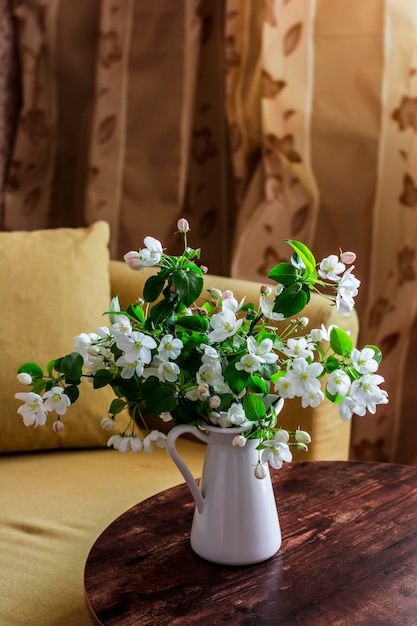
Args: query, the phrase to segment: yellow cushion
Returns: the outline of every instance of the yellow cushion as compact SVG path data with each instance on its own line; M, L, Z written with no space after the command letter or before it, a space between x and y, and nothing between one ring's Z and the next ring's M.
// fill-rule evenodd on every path
M40 230L31 232L0 232L0 286L2 293L0 336L0 452L6 452L75 447L105 446L110 434L100 429L100 418L107 414L113 395L111 389L94 390L84 381L80 397L63 418L67 425L59 434L51 429L55 414L49 414L47 425L35 429L24 426L22 418L16 410L23 403L13 398L16 392L30 391L29 387L19 384L16 379L17 368L23 363L33 361L45 368L48 362L72 351L74 336L83 332L94 332L98 326L107 324L109 320L101 315L108 309L110 297L109 258L108 248L109 226L104 222L98 222L89 228Z

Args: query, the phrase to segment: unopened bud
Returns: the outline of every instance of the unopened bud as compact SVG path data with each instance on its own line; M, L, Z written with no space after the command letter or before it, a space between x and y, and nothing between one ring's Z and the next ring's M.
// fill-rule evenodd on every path
M200 268L203 273L206 274L208 273L208 267L204 265L201 265Z
M262 285L260 288L260 292L262 296L266 297L270 295L272 293L272 289L271 287L266 285Z
M301 317L299 320L299 324L301 328L306 328L309 322L309 318L305 317Z
M296 443L295 446L297 450L303 452L307 452L308 450L308 448L306 444L299 442L300 443Z
M264 467L261 463L259 463L255 466L254 473L255 477L258 479L264 479L266 476L266 471Z
M24 372L17 374L17 379L19 383L26 385L30 385L32 382L32 376L29 374Z
M102 429L108 431L112 430L115 424L115 421L113 417L107 416L102 419L100 423Z
M217 395L213 395L209 400L209 404L210 408L215 409L216 409L220 406L221 402L221 400L219 396Z
M247 439L244 436L240 435L236 435L232 441L232 445L236 447L244 447L246 443Z
M354 252L349 251L341 253L340 258L341 262L347 265L349 265L355 262L356 258L356 254Z
M177 227L178 231L184 234L188 233L190 230L189 222L184 218L180 218L177 223Z
M52 426L54 431L57 432L57 433L62 431L64 427L64 423L60 420L56 420L53 424Z
M300 430L296 430L294 436L296 441L299 442L306 444L311 443L311 438L308 432Z

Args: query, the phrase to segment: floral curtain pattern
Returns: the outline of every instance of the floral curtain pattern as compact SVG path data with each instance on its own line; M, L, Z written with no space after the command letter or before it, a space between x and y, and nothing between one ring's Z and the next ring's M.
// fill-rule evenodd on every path
M0 31L6 33L0 51L7 64L0 68L0 84L6 85L0 101L0 172L6 179L2 228L10 230L83 225L103 218L112 225L112 257L139 247L145 234L153 233L175 254L174 224L182 214L191 221L193 242L203 248L204 262L212 272L265 282L265 271L289 253L284 238L302 239L321 257L338 247L359 253L355 272L363 282L357 308L361 319L361 343L381 345L385 356L381 366L391 401L374 416L353 420L352 457L417 463L417 437L408 436L414 429L417 326L417 4L412 0L251 0L185 0L178 2L135 0L107 0L75 3L70 0L0 0ZM12 142L19 90L10 79L17 66L12 51L18 45L22 98L17 131Z

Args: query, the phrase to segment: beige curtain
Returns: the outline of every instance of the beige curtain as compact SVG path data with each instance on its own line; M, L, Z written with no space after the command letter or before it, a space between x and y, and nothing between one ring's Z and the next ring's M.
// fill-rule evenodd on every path
M70 0L0 0L1 20L9 29L15 20L21 72L22 104L12 155L2 166L7 175L1 227L11 230L87 224L103 218L112 226L111 254L119 259L126 250L137 248L150 232L174 252L176 243L172 237L178 217L184 215L192 221L191 245L201 245L210 272L264 281L267 269L289 254L284 238L299 238L312 246L318 259L341 248L358 252L356 273L363 283L358 305L361 322L361 343L380 344L385 355L382 367L391 401L374 415L353 421L352 458L417 463L417 437L414 425L417 333L417 3L413 0L95 0L80 3ZM2 48L13 58L11 37ZM8 114L0 97L0 117ZM11 143L0 138L0 148Z

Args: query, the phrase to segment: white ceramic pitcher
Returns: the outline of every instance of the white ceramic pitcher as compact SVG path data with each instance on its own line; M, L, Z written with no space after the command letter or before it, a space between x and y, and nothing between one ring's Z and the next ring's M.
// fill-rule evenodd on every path
M211 562L228 565L247 565L260 562L271 557L279 550L281 543L281 534L275 499L268 465L263 465L266 475L264 479L255 478L254 469L258 462L257 440L248 440L243 447L232 446L233 437L242 432L242 428L223 428L204 426L205 432L193 426L187 425L177 425L168 434L167 447L168 453L180 470L190 489L196 504L191 531L191 547L198 555ZM199 487L188 468L176 450L176 439L184 433L190 433L207 444L207 448L201 480Z

